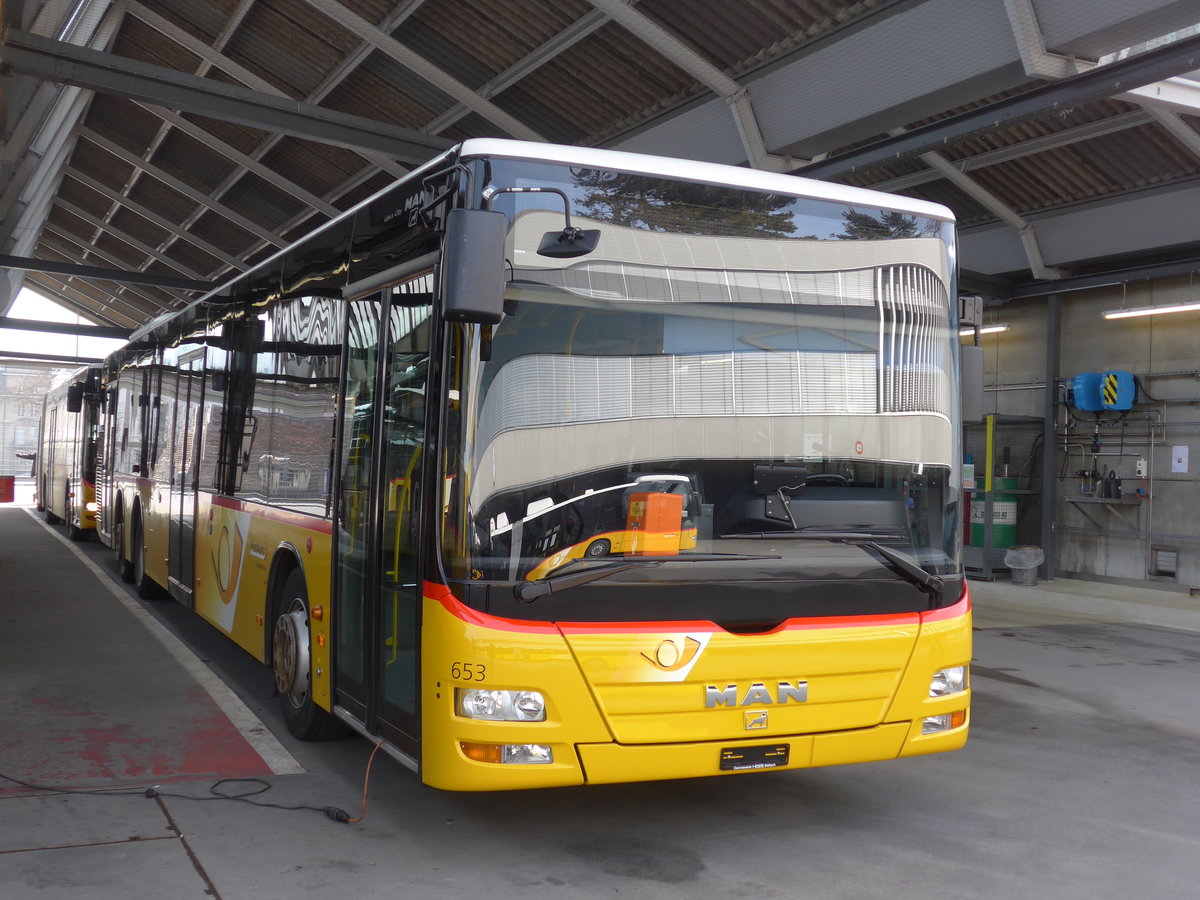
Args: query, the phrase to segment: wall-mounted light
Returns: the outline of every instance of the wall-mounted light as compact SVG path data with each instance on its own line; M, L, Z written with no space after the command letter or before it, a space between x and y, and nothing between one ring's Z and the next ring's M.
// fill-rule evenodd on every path
M1190 311L1200 311L1200 301L1193 301L1184 303L1159 305L1133 308L1110 310L1103 313L1104 319L1118 319Z
M1003 332L1009 329L1009 324L992 324L994 325L982 326L978 328L978 335L994 334ZM972 327L960 328L959 336L964 337L969 337L976 334L976 330Z

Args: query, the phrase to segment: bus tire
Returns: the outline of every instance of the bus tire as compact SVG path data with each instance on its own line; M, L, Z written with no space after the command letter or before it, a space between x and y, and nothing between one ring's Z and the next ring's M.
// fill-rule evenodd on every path
M276 690L280 698L282 715L290 733L299 739L308 741L327 740L344 736L349 730L342 722L316 704L311 695L311 646L309 608L303 573L298 567L288 573L279 596L272 632L271 664Z
M119 576L123 582L131 584L134 580L134 569L132 564L125 556L125 529L123 519L114 523L112 535L113 547Z
M144 599L151 599L161 595L161 590L157 584L146 572L145 563L145 553L140 515L134 517L134 526L131 534L132 580L137 596Z

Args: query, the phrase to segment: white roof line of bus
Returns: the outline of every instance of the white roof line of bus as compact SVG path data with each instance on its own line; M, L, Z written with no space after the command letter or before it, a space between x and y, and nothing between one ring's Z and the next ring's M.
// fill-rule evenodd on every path
M825 199L848 204L880 207L953 222L954 214L943 205L909 197L807 178L800 175L787 175L737 166L686 159L676 159L629 152L568 145L541 144L504 139L472 138L460 144L462 157L494 157L565 163L592 168L609 169L712 184L726 184L816 199Z

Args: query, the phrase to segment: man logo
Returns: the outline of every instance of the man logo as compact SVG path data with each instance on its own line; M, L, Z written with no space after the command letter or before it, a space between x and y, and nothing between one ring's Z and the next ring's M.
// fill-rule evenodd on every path
M763 683L754 683L741 694L736 684L728 684L723 690L714 685L707 685L705 689L705 708L725 706L781 705L790 702L807 703L808 686L807 681L779 681L774 696Z
M643 652L640 655L656 668L662 671L669 672L680 670L692 662L702 645L700 641L690 637L685 637L682 650L673 639L666 639L660 642L654 651L653 656Z
M744 711L744 716L745 730L749 730L766 729L768 722L768 710L759 710L749 711Z

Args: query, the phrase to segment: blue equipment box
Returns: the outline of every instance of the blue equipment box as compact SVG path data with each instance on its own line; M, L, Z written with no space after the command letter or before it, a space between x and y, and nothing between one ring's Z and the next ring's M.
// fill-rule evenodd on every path
M1104 381L1101 388L1101 397L1104 409L1124 411L1132 408L1136 398L1136 384L1133 374L1129 372L1116 370L1109 370L1104 373Z
M1136 399L1136 382L1132 373L1118 370L1110 370L1103 373L1080 373L1067 382L1067 403L1080 410L1091 412L1110 410L1123 411L1131 409Z
M1067 402L1081 411L1098 412L1104 409L1101 390L1104 379L1100 373L1088 373L1079 373L1067 383L1068 391Z

